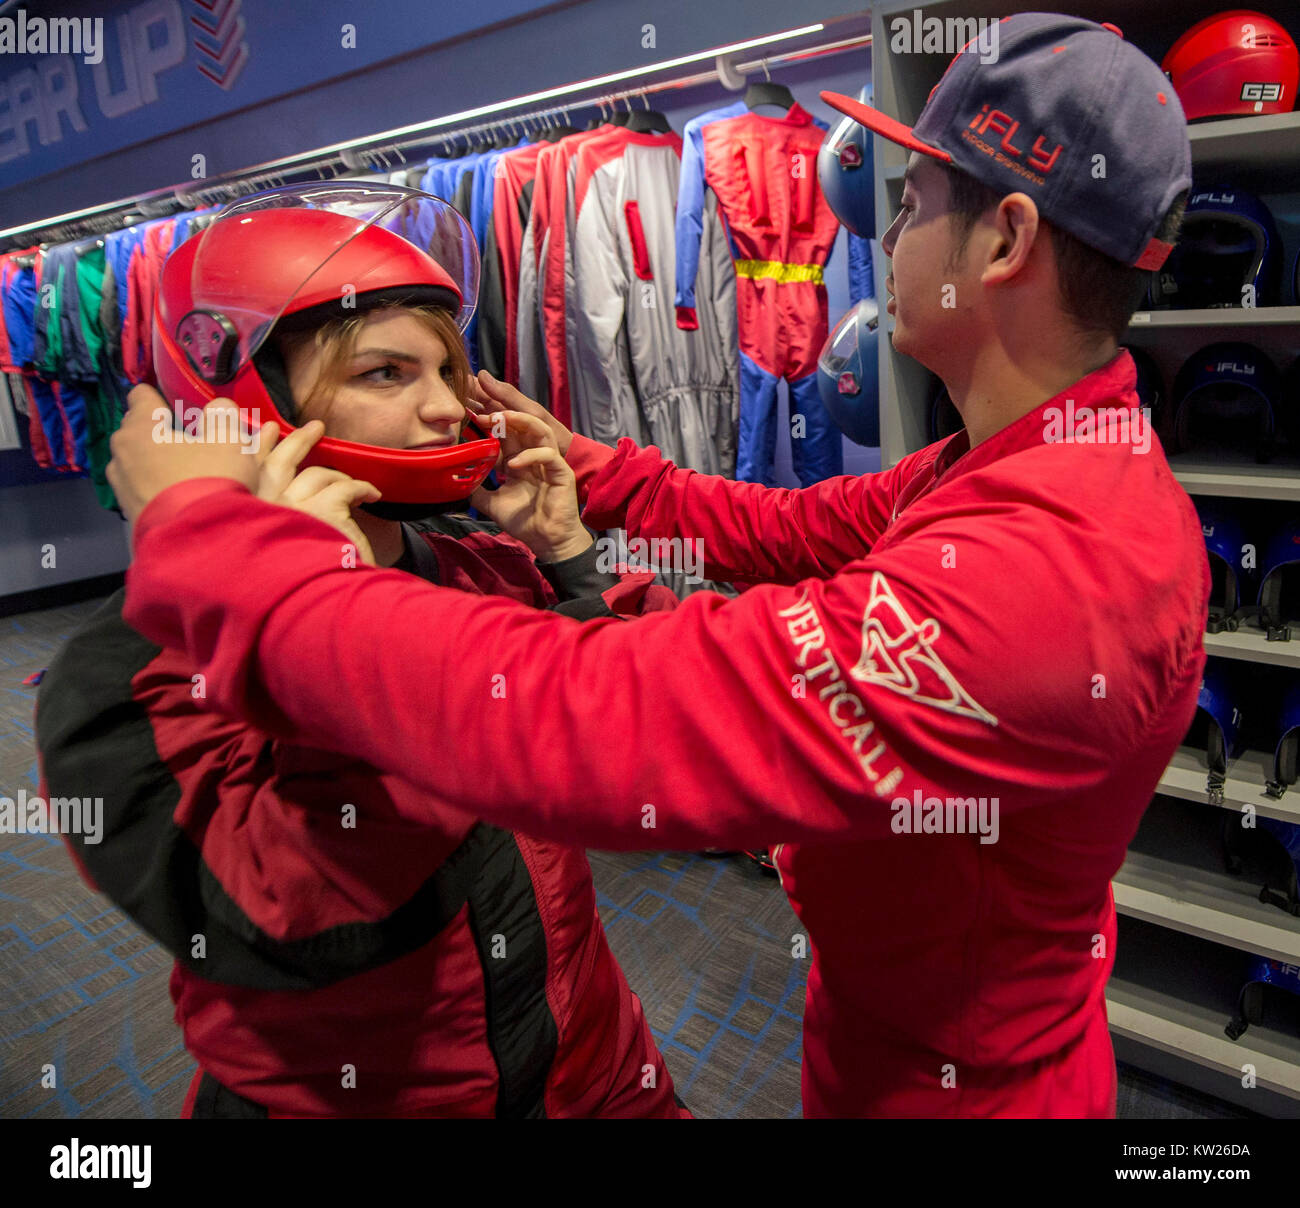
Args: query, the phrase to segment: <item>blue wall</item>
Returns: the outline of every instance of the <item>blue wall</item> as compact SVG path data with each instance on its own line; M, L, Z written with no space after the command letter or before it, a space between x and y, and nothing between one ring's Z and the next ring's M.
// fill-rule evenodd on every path
M217 0L218 9L236 7L245 22L249 61L227 94L197 72L198 52L187 44L187 58L155 75L159 101L110 120L99 114L92 66L72 61L87 132L75 133L66 114L58 118L60 140L36 155L0 163L0 228L190 181L194 156L203 155L208 178L316 147L362 137L501 100L857 12L863 8L851 0L827 0L815 6L793 5L783 0L591 0L531 7L532 12L469 35L462 32L476 21L446 16L470 11L495 19L524 6L521 0L477 0L471 4L430 3L426 0L388 0L381 6L339 0ZM205 11L195 0L154 0L95 4L80 0L85 10L105 16L107 28L149 6L190 17ZM47 58L0 56L0 84L19 70L52 70ZM74 4L29 2L30 11L77 15ZM346 20L357 24L357 50L343 49L339 30ZM366 59L375 43L391 54L405 48L400 57L373 64ZM267 100L278 84L293 82L293 92ZM6 103L0 98L0 155L3 149ZM149 28L155 40L169 26L165 19ZM643 46L646 26L653 25L654 47ZM28 136L39 141L37 127L28 123ZM117 53L108 46L105 64Z

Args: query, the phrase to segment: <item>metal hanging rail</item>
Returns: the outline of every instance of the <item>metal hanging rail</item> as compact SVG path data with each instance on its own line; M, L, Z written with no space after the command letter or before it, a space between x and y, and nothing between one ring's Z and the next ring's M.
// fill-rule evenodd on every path
M151 218L214 205L315 172L316 180L329 180L359 172L391 170L391 156L408 163L406 152L421 148L430 154L437 148L449 150L480 135L499 131L539 133L562 123L575 111L613 111L621 101L631 110L633 99L641 99L648 109L650 95L676 91L752 74L764 70L869 48L873 39L864 33L736 62L737 55L716 55L711 69L663 80L649 80L621 90L583 92L581 83L574 85L574 95L542 108L528 107L511 114L512 105L532 105L527 97L500 103L489 119L470 124L456 124L458 115L289 156L209 179L165 187L135 196L0 231L0 243L20 248L38 238L45 244L101 234ZM815 26L772 37L803 36L826 26ZM652 75L667 68L663 65L647 69L643 74ZM410 131L410 137L393 140L392 135Z

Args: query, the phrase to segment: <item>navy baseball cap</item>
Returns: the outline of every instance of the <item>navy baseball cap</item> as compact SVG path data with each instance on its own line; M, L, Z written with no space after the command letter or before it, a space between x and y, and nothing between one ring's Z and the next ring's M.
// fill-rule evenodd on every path
M821 100L882 136L909 149L945 162L1003 193L1023 192L1033 199L1044 218L1121 263L1148 271L1162 266L1173 246L1154 237L1176 197L1191 186L1191 161L1185 116L1177 95L1158 65L1123 37L1117 26L1051 13L1021 13L1000 20L996 55L988 62L986 39L978 37L953 58L913 128L844 95L822 91Z

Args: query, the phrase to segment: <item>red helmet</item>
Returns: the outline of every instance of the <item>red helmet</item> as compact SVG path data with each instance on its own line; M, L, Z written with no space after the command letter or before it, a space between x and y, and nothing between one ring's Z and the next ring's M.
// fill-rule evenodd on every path
M332 317L348 317L380 306L437 305L451 312L462 332L474 312L480 260L474 235L459 213L445 201L411 189L355 182L275 189L226 206L204 231L183 243L165 263L157 295L153 333L154 364L160 390L182 414L219 397L232 399L255 427L274 417L286 434L293 430L294 404L272 330L314 328ZM464 500L487 477L500 455L500 442L487 436L446 448L418 450L382 448L325 436L315 445L303 464L329 466L376 485L386 504L416 505Z
M1294 106L1297 85L1300 80L1300 62L1295 41L1275 19L1253 10L1230 10L1205 19L1188 29L1169 50L1161 64L1176 90L1188 120L1209 117L1290 112Z

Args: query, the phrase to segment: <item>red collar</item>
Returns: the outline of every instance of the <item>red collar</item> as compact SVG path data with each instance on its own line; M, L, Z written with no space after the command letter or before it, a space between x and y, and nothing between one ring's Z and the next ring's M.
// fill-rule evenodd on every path
M1064 410L1067 400L1072 400L1075 408L1136 407L1136 367L1127 350L1121 347L1111 361L1067 387L994 434L972 450L969 444L969 435L964 429L950 438L940 451L934 463L934 478L938 479L961 461L961 473L981 467L1011 453L1022 451L1043 443L1048 409L1055 407Z

